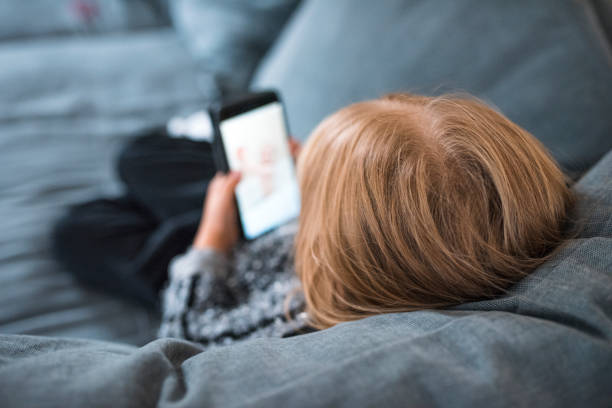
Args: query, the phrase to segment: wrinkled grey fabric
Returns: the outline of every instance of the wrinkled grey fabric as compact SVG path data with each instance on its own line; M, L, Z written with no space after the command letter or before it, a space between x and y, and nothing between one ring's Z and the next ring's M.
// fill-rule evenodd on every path
M94 37L69 37L0 43L0 218L0 333L37 334L119 340L142 344L152 339L157 329L157 317L115 299L83 289L53 261L49 249L49 228L68 205L105 195L113 195L119 191L113 172L113 161L116 150L126 138L149 127L163 124L172 115L201 108L207 91L199 87L190 57L171 30L158 31Z
M23 336L0 336L0 399L5 407L101 407L105 406L124 407L278 406L391 407L517 407L608 407L612 405L610 386L612 367L612 157L611 152L574 187L580 198L577 217L582 220L582 232L552 258L500 299L468 304L453 310L387 314L341 324L326 330L284 339L259 339L206 351L196 344L178 340L160 339L139 348L102 342Z
M612 147L612 97L612 67L607 48L589 16L589 1L569 0L492 0L488 1L472 0L453 1L439 0L387 0L383 2L366 0L312 0L304 2L256 73L252 86L256 88L278 87L286 103L290 128L296 137L304 139L325 116L350 103L378 97L387 92L407 91L416 93L437 94L444 92L467 91L495 104L511 119L531 132L545 144L565 169L575 176L589 168Z

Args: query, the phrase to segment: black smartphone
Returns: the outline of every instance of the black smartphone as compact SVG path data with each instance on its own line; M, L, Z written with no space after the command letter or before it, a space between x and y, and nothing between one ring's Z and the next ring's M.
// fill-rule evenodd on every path
M223 172L234 171L241 171L242 177L235 192L242 236L248 241L256 238L298 216L300 208L300 198L294 162L290 152L288 128L284 108L277 94L271 90L246 95L211 107L209 111L212 120L214 131L213 150L217 168Z

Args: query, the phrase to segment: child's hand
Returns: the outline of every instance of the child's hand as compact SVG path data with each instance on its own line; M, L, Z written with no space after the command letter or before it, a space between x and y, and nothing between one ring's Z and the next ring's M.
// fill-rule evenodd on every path
M236 172L231 172L227 174L217 173L208 186L203 212L198 230L192 246L200 249L207 248L211 248L223 253L228 253L237 241L239 236L238 220L234 197L234 191L236 186L240 180L240 173Z

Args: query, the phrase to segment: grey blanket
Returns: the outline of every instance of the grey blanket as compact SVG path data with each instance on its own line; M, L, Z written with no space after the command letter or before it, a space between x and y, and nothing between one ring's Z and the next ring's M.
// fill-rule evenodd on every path
M205 351L195 344L171 339L161 339L140 347L82 340L21 336L0 336L0 400L3 407L106 406L120 407L261 406L391 406L506 407L526 406L549 407L575 406L612 407L612 168L611 151L574 187L580 198L578 214L583 229L555 257L513 288L509 294L498 300L467 304L452 310L389 314L338 325L328 330L286 339L261 339Z

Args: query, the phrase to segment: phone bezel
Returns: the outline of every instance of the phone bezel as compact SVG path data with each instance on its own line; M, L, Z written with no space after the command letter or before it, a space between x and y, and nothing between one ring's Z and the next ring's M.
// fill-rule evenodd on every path
M285 107L278 95L274 90L263 91L245 94L210 107L209 112L213 126L213 155L217 169L225 173L230 170L221 132L220 127L221 122L274 102L280 103L282 107L284 125L286 132L287 143L289 143L290 132L289 130ZM239 209L236 196L234 196L239 219L239 229L242 240L250 241L260 237L275 229L275 228L268 230L262 234L252 238L248 238L244 233L242 216Z

